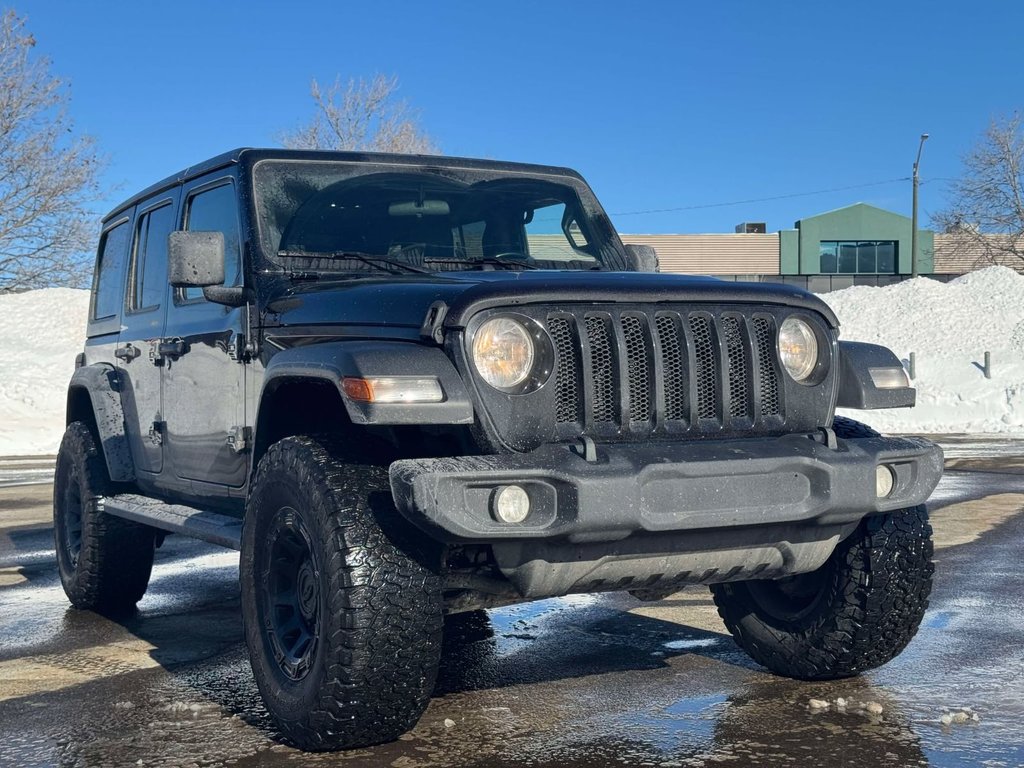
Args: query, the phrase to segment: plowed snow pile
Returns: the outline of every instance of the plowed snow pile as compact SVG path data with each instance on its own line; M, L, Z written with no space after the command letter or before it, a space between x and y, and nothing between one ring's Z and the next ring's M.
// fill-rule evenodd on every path
M887 345L906 363L910 352L916 352L918 404L915 409L848 413L886 432L1024 432L1024 276L1004 267L991 267L945 284L923 278L884 288L856 287L823 296L841 318L841 338ZM73 371L74 357L82 348L88 303L86 290L49 289L11 295L0 295L0 456L54 454L63 433L66 387ZM992 353L992 379L985 379L980 367L986 350Z
M89 299L89 291L68 289L47 289L15 294L0 294L0 456L55 454L63 432L67 387L74 369L74 358L83 348Z
M1024 432L1024 276L1006 267L989 267L944 284L923 277L884 288L858 286L822 296L841 319L841 339L879 343L891 348L906 364L910 353L915 352L917 405L914 409L846 413L886 432ZM992 379L986 379L981 369L985 350L992 356Z

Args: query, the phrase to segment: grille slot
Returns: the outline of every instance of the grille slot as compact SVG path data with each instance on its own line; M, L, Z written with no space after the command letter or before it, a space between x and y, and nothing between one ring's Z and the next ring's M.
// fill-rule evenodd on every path
M734 418L746 418L750 417L749 386L747 370L747 354L741 329L742 321L733 315L721 318L721 326L726 346L728 362L729 415Z
M775 350L773 327L770 319L759 317L753 320L753 325L760 387L759 392L760 396L761 412L763 416L780 415L780 408L779 385L774 362Z
M677 319L672 316L662 314L657 317L656 328L660 350L665 406L665 419L671 421L682 421L688 419L687 404L687 379L685 374L686 356L680 337Z
M602 439L635 439L646 435L723 434L739 431L776 431L787 423L775 346L776 321L766 313L746 315L730 307L684 312L671 309L590 311L558 308L544 319L555 353L553 425L560 440L589 434Z
M581 422L580 371L581 367L573 329L568 318L562 317L552 317L548 323L548 330L553 342L557 358L556 389L556 406L555 421L560 424Z
M589 316L585 320L585 327L590 356L590 371L593 388L593 420L598 423L615 422L615 383L618 378L607 321L603 317Z
M693 338L695 362L694 378L696 383L696 401L698 418L711 420L717 419L719 394L719 381L717 357L709 318L704 315L696 314L689 317L690 328Z
M649 422L652 415L650 383L650 364L644 324L639 317L631 315L622 317L621 321L626 348L626 357L628 369L628 388L631 422Z

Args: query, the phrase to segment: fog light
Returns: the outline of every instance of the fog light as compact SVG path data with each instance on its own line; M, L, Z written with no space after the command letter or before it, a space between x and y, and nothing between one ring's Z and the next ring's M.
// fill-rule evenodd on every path
M517 524L525 521L530 509L530 501L529 496L523 488L517 485L509 485L498 490L493 497L493 513L500 522L511 524Z
M876 468L876 494L878 498L885 498L889 496L894 488L896 478L893 470L890 466L884 465L878 465Z

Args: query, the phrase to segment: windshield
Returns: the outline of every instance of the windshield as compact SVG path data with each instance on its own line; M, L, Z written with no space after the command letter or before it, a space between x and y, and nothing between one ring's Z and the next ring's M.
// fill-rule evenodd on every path
M610 226L584 184L572 177L531 175L490 169L439 168L330 161L261 160L254 168L253 177L261 244L267 257L286 269L340 272L388 271L396 274L477 269L614 269L620 258Z

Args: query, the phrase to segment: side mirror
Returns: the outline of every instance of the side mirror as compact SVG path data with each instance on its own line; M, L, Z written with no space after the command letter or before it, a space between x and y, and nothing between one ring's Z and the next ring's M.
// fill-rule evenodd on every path
M168 280L174 288L217 286L223 284L225 278L224 269L225 242L223 232L193 231L176 231L169 234L168 269Z
M644 272L659 272L659 265L656 251L652 246L632 244L626 244L625 247L628 259L628 263L631 271Z

